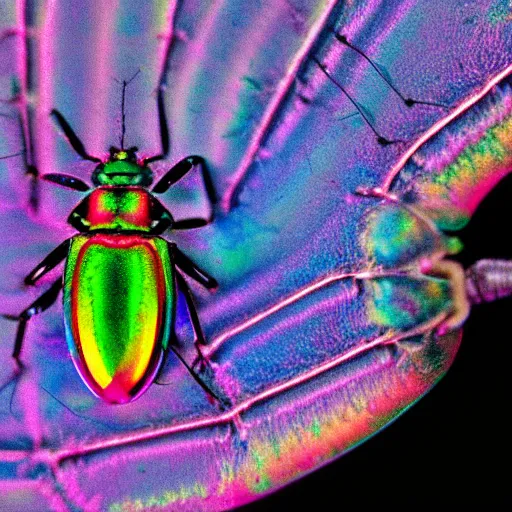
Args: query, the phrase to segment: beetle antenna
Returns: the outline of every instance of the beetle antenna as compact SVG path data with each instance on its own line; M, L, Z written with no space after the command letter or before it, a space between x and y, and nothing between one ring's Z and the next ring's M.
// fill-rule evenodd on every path
M140 67L135 74L128 80L123 80L122 84L121 107L122 124L120 142L120 148L124 151L124 143L126 131L126 116L125 107L126 89L129 84L136 78L141 71ZM115 79L118 83L120 82Z
M362 107L353 99L347 91L336 78L334 78L325 65L318 60L314 55L312 59L318 66L331 82L337 86L344 94L349 100L352 104L357 110L366 123L374 133L377 138L379 144L383 146L387 146L391 144L397 143L401 143L406 142L401 140L390 140L382 136L375 128L369 118Z
M342 44L353 50L365 59L394 93L398 96L407 107L412 107L419 104L429 106L440 108L447 110L449 106L439 103L427 101L417 100L405 97L392 82L385 72L367 56L362 50L350 43L345 35L339 33L332 29L336 39Z

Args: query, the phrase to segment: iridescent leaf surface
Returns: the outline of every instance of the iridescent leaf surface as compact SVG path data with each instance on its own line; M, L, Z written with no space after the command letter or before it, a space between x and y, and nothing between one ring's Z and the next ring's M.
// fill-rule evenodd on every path
M449 280L420 273L421 260L451 253L454 243L439 230L461 228L481 200L510 167L507 125L510 114L507 67L512 61L511 11L495 1L472 3L424 1L342 3L331 0L247 2L99 2L36 1L1 4L0 83L2 87L0 156L26 153L1 161L0 220L2 313L17 314L42 292L22 287L23 277L50 251L74 232L64 221L80 196L40 181L38 212L29 206L30 181L25 175L27 162L42 172L64 172L88 181L95 164L79 160L49 118L50 109L58 107L83 140L89 154L102 157L121 137L120 83L140 72L127 88L126 140L148 157L160 152L155 90L159 84L166 88L166 110L171 123L172 151L168 159L152 166L159 176L181 158L197 153L207 160L220 201L212 225L167 237L220 282L213 295L191 284L208 344L204 351L213 365L200 378L231 406L222 411L172 354L159 380L136 403L115 407L91 396L75 371L65 343L60 303L30 322L23 359L28 367L17 381L10 381L15 324L2 319L0 401L1 489L12 510L28 509L34 501L49 509L134 510L148 507L219 510L257 499L331 460L378 431L432 387L447 370L458 350L460 332L439 337L434 330L453 309L453 292ZM189 177L162 198L178 219L203 214L208 207L200 177ZM177 319L182 338L178 348L190 363L195 355L186 314ZM356 194L359 187L380 187L397 198L393 201ZM377 68L335 37L332 27L377 62ZM409 106L382 80L381 72L407 97L418 101ZM478 94L495 78L495 89L481 99ZM381 137L396 143L381 145L363 114ZM424 145L413 146L425 132L430 137ZM453 113L459 114L454 123L442 124ZM356 105L338 87L347 89Z

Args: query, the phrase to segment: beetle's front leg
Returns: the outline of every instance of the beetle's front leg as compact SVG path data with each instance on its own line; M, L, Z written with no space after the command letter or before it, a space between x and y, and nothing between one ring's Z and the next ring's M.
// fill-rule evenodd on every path
M216 204L217 199L212 180L204 159L199 156L191 156L181 160L164 175L157 183L152 190L152 192L158 194L166 192L170 187L182 179L187 174L197 167L201 173L208 198L212 206ZM211 222L212 218L207 221Z

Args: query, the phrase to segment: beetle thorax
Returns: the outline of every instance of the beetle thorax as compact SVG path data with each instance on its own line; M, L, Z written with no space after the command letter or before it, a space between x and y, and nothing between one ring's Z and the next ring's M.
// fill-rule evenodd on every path
M134 231L149 231L151 224L151 220L150 205L151 201L149 193L141 187L113 187L107 186L94 189L89 197L88 206L87 221L90 226L90 230Z

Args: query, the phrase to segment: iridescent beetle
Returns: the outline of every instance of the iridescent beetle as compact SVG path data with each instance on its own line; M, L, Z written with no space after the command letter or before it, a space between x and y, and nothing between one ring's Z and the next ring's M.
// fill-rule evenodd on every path
M166 158L170 145L162 87L157 95L162 153L138 160L136 147L124 149L124 97L128 82L124 80L122 98L123 124L120 148L110 147L110 157L105 161L88 153L80 139L60 112L53 109L52 114L72 147L83 159L98 163L92 175L93 189L70 214L68 222L80 233L64 241L26 276L25 284L32 285L67 258L65 273L44 293L18 316L3 315L19 322L14 349L12 356L21 370L20 356L27 323L31 317L44 311L54 303L63 288L63 295L66 336L73 361L84 382L95 395L110 403L122 404L135 400L151 385L161 367L168 349L173 350L172 340L178 292L185 298L194 332L199 361L203 361L199 347L205 341L191 295L182 273L187 275L208 289L216 289L217 281L201 270L173 244L158 236L168 229L188 229L204 226L213 219L193 218L175 221L170 213L153 194L165 192L194 168L200 168L210 203L215 204L215 193L203 158L196 156L184 158L169 170L149 192L154 175L148 164ZM41 176L44 180L81 192L89 191L90 187L83 181L70 175L49 173ZM203 388L215 396L176 351L177 356Z

